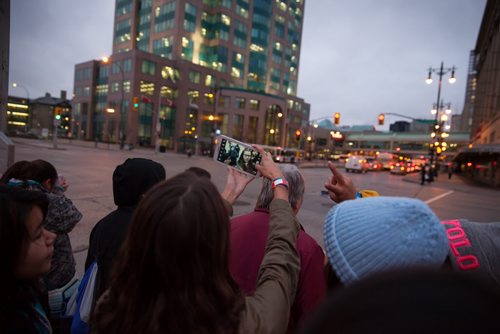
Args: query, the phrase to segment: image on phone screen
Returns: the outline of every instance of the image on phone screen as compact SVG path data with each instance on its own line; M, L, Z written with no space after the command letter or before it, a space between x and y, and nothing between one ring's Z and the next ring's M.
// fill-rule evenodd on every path
M218 152L217 161L218 161L250 174L255 175L257 174L256 164L260 163L261 159L261 155L257 151L252 148L226 138L222 137L220 141L220 146Z

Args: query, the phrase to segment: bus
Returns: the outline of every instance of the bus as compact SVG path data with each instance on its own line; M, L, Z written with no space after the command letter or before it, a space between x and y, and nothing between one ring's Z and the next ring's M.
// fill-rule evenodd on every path
M260 145L266 152L270 152L272 156L274 161L278 163L294 163L299 162L303 160L305 155L304 150L293 148L285 148L277 146L272 146Z

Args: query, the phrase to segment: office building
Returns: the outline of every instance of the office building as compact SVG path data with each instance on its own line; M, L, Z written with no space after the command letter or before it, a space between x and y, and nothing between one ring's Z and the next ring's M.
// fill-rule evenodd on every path
M7 130L7 108L8 92L9 66L10 24L10 0L0 0L0 132Z
M476 58L474 50L471 50L469 57L469 61L467 79L464 105L460 122L459 126L461 131L469 132L471 128L473 113L474 113L474 106L476 86L476 75L475 64Z
M389 126L390 131L395 132L409 132L410 130L410 123L405 121L397 121L392 124Z
M500 33L499 29L500 21L500 1L494 0L488 0L486 5L477 40L475 50L475 59L476 81L474 105L474 110L472 116L471 139L474 143L481 144L500 144L500 65Z
M28 131L29 127L29 116L30 108L29 99L21 97L9 96L7 103L7 134L14 136L20 133L24 133Z
M295 146L294 134L297 129L305 129L308 123L310 106L297 95L297 88L304 7L304 0L189 0L116 0L112 55L107 62L94 60L75 65L73 132L81 138L102 140L109 139L135 145L154 145L158 139L163 147L180 151L190 148L200 153L211 149L215 134L219 132L246 142L270 145Z

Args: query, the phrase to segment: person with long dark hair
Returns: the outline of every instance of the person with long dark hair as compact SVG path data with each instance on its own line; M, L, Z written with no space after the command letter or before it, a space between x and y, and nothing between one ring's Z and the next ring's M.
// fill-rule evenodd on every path
M287 327L290 307L293 302L298 280L299 261L295 245L299 227L288 201L288 187L280 170L262 149L258 148L263 156L261 165L257 166L262 175L274 181L274 199L270 206L270 229L266 253L263 259L255 293L245 298L228 270L230 227L227 212L215 185L209 179L197 177L188 171L158 184L147 193L136 209L109 289L99 300L91 322L91 332L98 333L234 333L240 332L257 333L284 333Z
M46 295L38 282L41 275L49 271L55 235L44 228L42 224L48 209L48 200L44 194L0 185L0 250L2 254L2 278L3 282L0 286L0 333L53 333L46 312Z
M22 165L19 171L14 174L14 178L8 181L8 185L42 193L48 198L49 202L47 216L44 222L44 228L54 233L56 233L57 237L54 244L54 253L52 261L52 265L49 272L44 275L44 281L49 292L49 301L52 315L58 318L64 315L65 311L65 303L61 295L64 290L71 289L71 291L76 291L77 282L76 273L76 263L74 258L71 244L69 234L81 219L82 215L69 198L64 195L68 185L64 179L58 175L56 168L50 163L44 160L38 159ZM69 290L65 294L70 295Z
M238 160L237 165L236 167L246 172L251 173L255 172L255 164L252 160L252 152L253 151L248 148L244 148Z

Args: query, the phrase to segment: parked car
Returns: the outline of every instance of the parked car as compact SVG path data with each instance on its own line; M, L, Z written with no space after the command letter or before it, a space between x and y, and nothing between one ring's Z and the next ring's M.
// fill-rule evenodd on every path
M346 159L345 168L346 172L354 172L365 173L368 171L369 167L368 163L366 159L366 158L358 156L350 156L350 157Z

